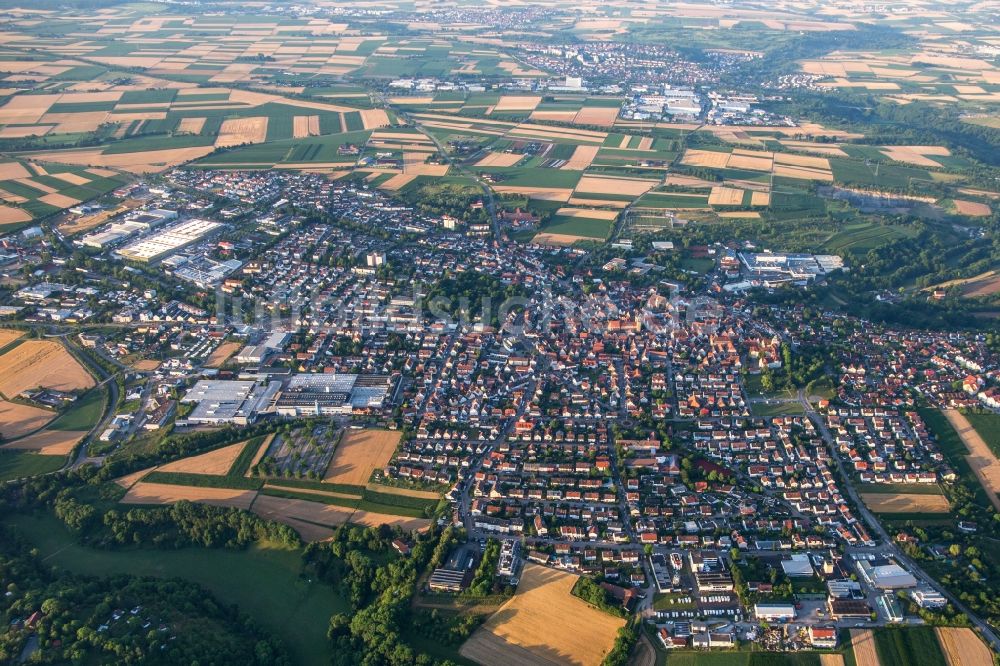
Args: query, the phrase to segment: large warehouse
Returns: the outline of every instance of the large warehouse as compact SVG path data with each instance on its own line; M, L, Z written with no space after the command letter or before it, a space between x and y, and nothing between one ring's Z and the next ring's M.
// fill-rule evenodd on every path
M280 388L280 382L274 381L264 384L253 381L201 380L194 385L183 398L181 402L197 404L185 420L190 423L216 425L230 424L246 425L255 421L258 415L267 410Z
M882 563L871 563L863 559L858 561L857 566L860 575L869 586L883 590L889 590L916 587L917 582L914 576L894 562Z
M284 416L349 415L356 409L380 409L383 405L389 388L390 378L386 375L362 375L335 373L303 374L293 376L278 398L276 405L276 412Z

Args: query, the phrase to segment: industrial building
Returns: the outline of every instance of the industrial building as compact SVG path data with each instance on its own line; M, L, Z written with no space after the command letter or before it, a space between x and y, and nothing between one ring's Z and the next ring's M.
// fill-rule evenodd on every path
M390 378L386 375L363 375L332 373L322 374L301 374L293 376L278 398L276 405L276 413L286 416L339 415L349 415L356 409L381 409L389 388Z
M150 263L199 241L223 227L223 223L201 219L192 219L180 223L153 234L148 235L116 251L118 255L127 260Z
M263 384L253 381L227 380L201 380L194 385L181 400L185 403L195 403L195 408L185 419L186 423L197 424L220 425L228 424L247 425L255 421L258 416L268 410L280 388L280 382L274 381Z
M877 563L875 564L863 559L857 562L857 569L861 577L870 587L881 590L889 590L916 587L917 582L914 576L894 562Z
M796 616L795 605L783 603L759 603L754 605L754 611L755 615L759 621L775 621L780 622L794 620Z
M833 255L791 254L777 254L769 252L761 253L740 252L738 256L746 271L753 278L758 279L769 285L776 285L788 282L806 283L818 277L843 267L842 258Z

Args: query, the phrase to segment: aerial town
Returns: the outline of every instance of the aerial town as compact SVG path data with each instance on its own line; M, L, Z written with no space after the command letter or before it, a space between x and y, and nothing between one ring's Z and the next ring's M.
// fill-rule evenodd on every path
M1000 47L988 27L996 8L920 3L921 11L811 2L777 11L753 2L608 7L529 2L519 9L438 2L291 5L111 4L105 10L78 6L66 17L9 4L0 9L0 72L8 72L0 103L0 544L0 663L499 664L813 664L990 666L1000 651L1000 330L1000 235L996 117L1000 88ZM675 39L687 20L733 35ZM873 105L864 119L837 106L839 98ZM955 31L969 41L942 46Z

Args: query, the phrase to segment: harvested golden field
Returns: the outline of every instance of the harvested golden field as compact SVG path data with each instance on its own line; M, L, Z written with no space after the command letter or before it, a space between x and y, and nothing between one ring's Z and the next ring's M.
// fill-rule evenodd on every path
M402 436L399 432L384 430L367 429L365 430L349 430L344 433L325 474L323 481L354 485L365 485L369 480L374 470L382 468L389 462Z
M24 342L0 357L0 393L7 397L15 397L25 390L41 387L64 391L70 391L92 387L95 383L92 376L58 342L33 340Z
M770 205L770 193L764 192L754 191L751 196L751 206L766 206Z
M51 176L74 185L85 185L92 180L73 173L66 172L54 174Z
M216 368L220 367L240 349L241 344L237 342L228 342L223 343L212 352L207 359L205 365L210 368Z
M430 526L431 520L429 519L408 517L357 510L351 516L348 522L355 524L373 527L377 527L382 525L397 526L406 531L423 530Z
M6 139L9 138L22 138L34 136L44 136L53 129L54 125L29 125L27 126L10 126L0 129L0 138Z
M80 200L58 193L50 193L39 197L38 200L59 208L68 208L77 205L80 201Z
M949 666L992 666L994 661L992 652L975 632L971 628L937 627L936 631L938 639L947 660Z
M498 152L490 152L476 163L476 166L483 167L511 167L522 159L523 155L519 154Z
M160 467L160 471L212 475L226 475L247 443L244 441L201 454L165 464Z
M556 215L561 216L576 218L608 220L608 221L616 219L619 213L615 211L580 208L565 207L557 210Z
M842 654L828 653L819 654L820 658L820 666L844 666L844 658Z
M493 109L496 112L523 111L531 111L535 109L541 101L542 97L531 95L526 96L510 95L502 95Z
M319 115L297 115L293 117L293 138L303 138L311 136L316 136L320 134L319 127Z
M896 161L919 166L938 168L943 166L939 163L928 156L947 156L952 155L947 148L939 146L887 146L880 149L880 152L890 159Z
M354 512L352 508L314 502L297 499L290 499L261 494L253 503L252 510L262 517L290 524L288 520L296 520L308 523L313 523L332 528L346 523Z
M643 194L658 184L656 181L648 180L625 178L604 177L585 175L579 181L574 191L582 193L605 194L638 196Z
M15 224L29 221L33 218L29 213L19 208L4 205L0 205L0 225Z
M964 414L954 409L944 409L943 413L962 440L969 452L966 458L979 480L991 502L998 511L1000 509L1000 462L982 437L973 427Z
M13 329L0 328L0 350L13 342L23 336L24 332L19 330Z
M561 168L569 170L585 170L593 161L600 150L600 146L590 146L582 145L576 147L573 153L567 161Z
M933 495L898 493L862 493L861 497L865 504L873 511L877 513L946 513L949 509L948 500L942 495Z
M132 364L133 369L139 372L150 372L154 371L160 367L161 363L160 361L153 359L143 359Z
M268 116L259 116L261 117L233 118L224 120L220 128L218 136L215 142L215 147L229 147L250 144L261 143L265 141L267 134Z
M830 164L828 158L778 153L774 157L774 163L792 166L808 167L823 170L830 170Z
M668 186L679 186L699 188L709 188L714 186L714 183L700 178L681 174L675 174L671 173L667 177L664 184Z
M536 110L528 117L533 120L560 122L572 122L575 118L578 112L572 111L548 110Z
M417 178L417 174L398 174L393 176L381 184L379 187L388 191L397 191Z
M18 450L26 450L47 455L68 455L73 449L88 433L87 431L68 431L46 430L6 444L0 448Z
M175 132L179 134L199 134L202 130L207 119L206 117L189 117L181 119Z
M709 204L715 206L737 206L742 204L744 191L740 189L717 186L712 188L708 201Z
M507 186L499 185L493 187L494 191L501 193L525 194L530 198L548 201L559 201L566 202L571 196L574 190L570 189L539 187L515 186Z
M152 483L139 481L131 487L120 502L124 504L136 504L163 505L172 504L184 500L219 506L231 507L248 510L256 496L257 492L252 490L238 490L221 488L199 487L191 487L169 484Z
M203 157L215 149L211 146L199 146L201 147L182 148L104 155L101 148L62 150L32 153L31 157L57 163L97 167L116 167L128 172L138 174L159 172L171 167Z
M726 164L727 168L736 169L743 169L766 172L770 172L774 164L773 159L769 157L743 154L736 154L735 151L730 157Z
M851 629L850 632L855 659L857 666L880 666L880 663L875 646L874 633L869 629Z
M575 116L572 122L579 125L588 125L609 127L613 125L618 116L619 111L619 107L584 107Z
M777 140L783 145L793 150L804 152L808 152L825 155L845 158L849 155L839 147L832 145L786 139Z
M730 158L730 153L695 149L688 149L685 153L681 163L687 165L699 167L716 168L720 169L725 168Z
M573 664L588 666L599 664L612 647L618 630L625 622L592 607L570 593L578 576L527 562L524 567L516 594L485 622L460 649L461 655L485 666L539 666Z
M31 174L20 162L4 162L0 164L0 180L13 180L21 178L27 178L31 176Z
M983 203L954 199L955 210L961 215L978 217L981 216L989 216L992 212L989 205Z
M360 111L364 129L371 129L389 126L391 123L385 111L381 109L367 109Z
M725 212L720 212L718 217L728 219L760 219L760 213L752 211L727 211Z
M55 412L35 407L13 403L0 399L0 436L7 440L26 435L41 428L55 417Z
M532 239L532 243L538 245L555 246L559 247L564 246L570 246L579 241L593 240L592 238L565 234L543 233L538 233Z

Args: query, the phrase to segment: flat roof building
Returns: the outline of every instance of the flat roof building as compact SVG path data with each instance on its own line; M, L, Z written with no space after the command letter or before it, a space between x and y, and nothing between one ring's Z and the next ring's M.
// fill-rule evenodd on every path
M191 219L146 236L116 251L118 255L128 260L143 262L153 262L167 255L194 243L219 230L224 225L215 221L200 219Z
M192 387L182 399L183 403L196 403L195 409L186 418L187 422L214 425L232 424L245 425L252 423L259 415L267 410L280 388L280 382L272 381L265 385L254 381L228 380L201 380Z

